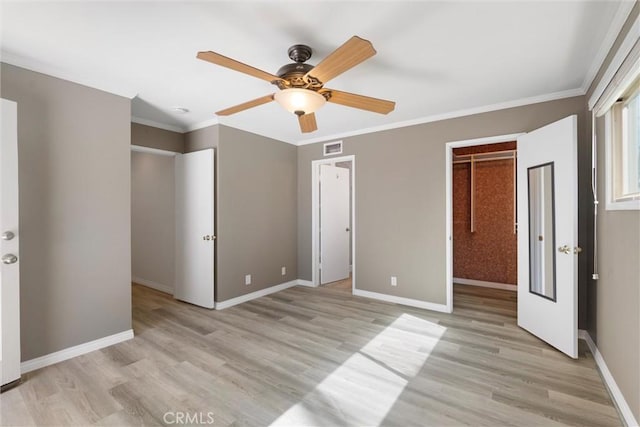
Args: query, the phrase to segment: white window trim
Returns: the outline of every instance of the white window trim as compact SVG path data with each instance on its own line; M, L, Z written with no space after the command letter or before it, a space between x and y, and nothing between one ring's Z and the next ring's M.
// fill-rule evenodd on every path
M605 114L605 195L605 210L609 211L630 210L640 210L640 199L626 200L615 199L614 194L613 160L613 149L612 126L612 112L610 111Z

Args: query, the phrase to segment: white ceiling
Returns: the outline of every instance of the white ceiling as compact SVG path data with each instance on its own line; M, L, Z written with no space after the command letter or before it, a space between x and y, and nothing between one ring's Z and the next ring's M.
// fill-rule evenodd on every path
M629 12L634 1L530 1L489 2L472 0L452 2L348 1L284 2L280 1L176 2L157 1L125 2L2 2L2 61L120 94L133 97L132 112L135 121L160 124L167 128L186 131L217 122L292 143L306 143L374 129L385 128L480 110L488 105L517 105L525 99L544 100L584 93ZM377 55L331 81L327 87L397 101L396 110L386 116L328 103L316 113L319 131L301 135L296 118L274 102L227 117L216 118L215 111L274 92L276 88L267 82L196 59L197 51L212 50L272 73L289 61L287 47L301 42L315 49L310 64L315 64L354 34L373 42ZM181 116L170 111L173 106L187 107L190 112Z

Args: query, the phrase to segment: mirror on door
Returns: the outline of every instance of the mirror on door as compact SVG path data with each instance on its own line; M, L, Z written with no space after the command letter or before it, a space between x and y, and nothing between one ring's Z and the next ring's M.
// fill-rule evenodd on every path
M529 288L530 292L556 302L555 263L555 231L554 220L555 216L554 183L554 164L552 162L528 168L529 243Z

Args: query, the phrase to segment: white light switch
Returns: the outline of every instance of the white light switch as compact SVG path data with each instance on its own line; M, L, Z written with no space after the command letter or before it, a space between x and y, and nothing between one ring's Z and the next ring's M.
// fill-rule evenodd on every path
M245 285L250 285L251 283L251 276L252 275L248 274L246 275L245 276Z
M391 276L391 281L390 281L391 286L397 286L397 277L395 276Z
M286 275L286 268L287 267L283 266L281 268L281 275L284 276Z

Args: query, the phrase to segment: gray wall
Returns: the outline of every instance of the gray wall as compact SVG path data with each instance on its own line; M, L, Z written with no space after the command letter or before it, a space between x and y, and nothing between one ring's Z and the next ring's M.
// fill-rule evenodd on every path
M640 211L606 211L604 205L605 197L605 149L604 120L601 118L596 121L598 148L598 184L600 204L598 211L599 271L600 279L596 281L589 281L589 321L588 330L593 339L597 339L597 345L611 373L635 416L636 420L640 422L640 264L639 260L640 248ZM636 4L629 18L604 63L587 95L589 98L636 17L640 14L640 4Z
M296 158L297 148L289 144L225 126L219 125L186 134L185 143L187 152L212 147L216 148L216 188L216 301L220 302L275 285L297 279L296 192L297 185ZM245 274L252 274L252 285L244 285ZM287 275L281 276L281 266L287 267Z
M208 148L217 148L219 139L219 125L215 125L187 133L184 135L185 153L202 150Z
M609 369L635 415L636 420L640 421L640 264L639 260L640 250L640 211L608 211L604 209L605 191L604 144L598 144L599 168L599 197L602 202L598 212L599 272L600 278L595 284L597 291L596 309L597 323L597 345ZM597 136L599 141L604 141L604 119L597 121Z
M346 138L344 142L343 155L355 154L356 240L356 288L440 304L445 304L445 142L530 131L572 114L578 114L580 156L589 145L586 135L586 117L584 96L548 102ZM298 278L311 280L311 161L322 158L322 142L298 147ZM580 187L588 187L589 169L580 171ZM582 217L589 214L581 210L580 241L586 238ZM393 275L398 277L398 287L391 287L388 280ZM585 304L586 296L581 286L581 307ZM581 188L580 197L589 192ZM582 280L587 271L580 271Z
M131 159L131 220L132 274L133 280L152 282L162 286L172 291L174 287L175 241L175 206L174 157L161 155L137 152L132 152Z
M184 134L153 127L136 123L131 123L131 144L134 145L181 153L184 152L185 139Z
M131 329L131 305L130 282L131 275L130 194L130 100L83 86L2 63L1 68L1 97L18 102L18 126L21 268L21 323L22 359L26 360L127 330Z

